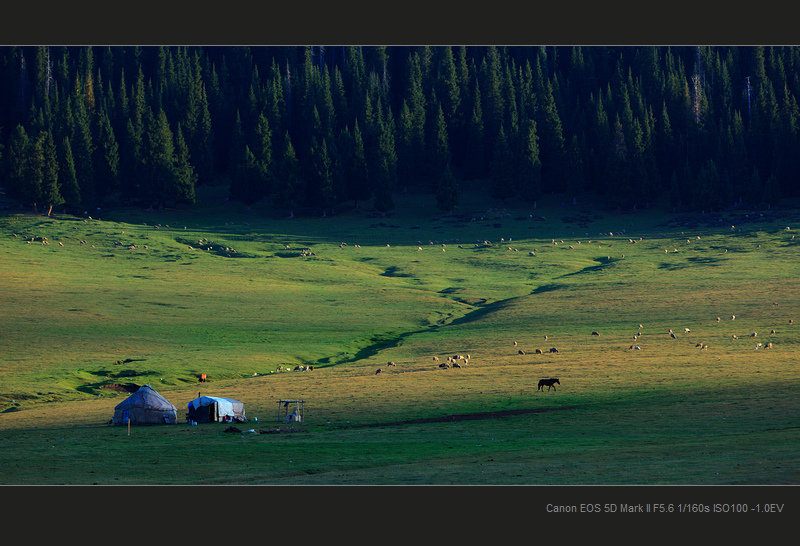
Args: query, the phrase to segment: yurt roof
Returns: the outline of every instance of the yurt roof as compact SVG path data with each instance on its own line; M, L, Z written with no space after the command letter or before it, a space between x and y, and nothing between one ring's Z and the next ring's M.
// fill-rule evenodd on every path
M149 385L144 385L126 399L117 405L115 409L143 408L163 410L176 410L176 407Z

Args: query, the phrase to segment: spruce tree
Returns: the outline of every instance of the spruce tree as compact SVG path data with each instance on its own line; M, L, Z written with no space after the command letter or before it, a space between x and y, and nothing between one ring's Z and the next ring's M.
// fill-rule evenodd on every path
M43 132L36 138L30 139L26 147L22 182L20 190L22 201L28 204L32 204L35 212L38 212L38 205L41 203L44 196L43 184L45 165L44 143Z
M449 163L445 167L443 173L439 176L435 195L439 210L446 213L451 213L459 203L459 198L458 185Z
M327 211L332 208L335 202L333 179L333 164L326 139L319 140L312 138L310 155L309 170L306 179L308 183L307 188L307 194L308 202L325 216L327 216Z
M253 152L258 168L258 188L259 199L264 197L272 192L273 174L273 169L272 132L267 117L261 112L257 118L253 142Z
M480 92L476 85L473 97L473 109L467 129L466 144L465 170L467 176L473 179L479 179L484 177L486 173L485 150L485 137L481 103Z
M352 141L352 150L349 157L348 167L346 171L346 178L348 182L347 191L348 198L354 200L354 209L359 210L359 202L370 198L372 194L370 182L369 172L363 139L357 119L356 119Z
M117 189L119 182L119 170L120 166L119 147L107 112L103 110L96 118L97 127L95 131L97 147L95 158L95 178L99 198L106 196L109 192Z
M583 169L583 159L577 134L573 133L566 151L566 163L564 185L564 190L569 198L575 198L578 193L583 189L584 182Z
M77 175L79 180L82 193L82 201L89 206L97 206L99 197L95 184L95 161L94 156L96 148L93 138L89 115L85 107L85 103L79 94L74 94L72 106L75 118L76 130L73 150Z
M413 159L414 175L422 174L424 170L426 122L427 116L427 101L425 97L422 79L422 72L419 55L415 53L409 56L408 65L408 85L406 99L410 113L411 125L411 155Z
M416 172L414 151L413 144L414 132L412 115L406 99L403 98L397 119L397 134L396 145L398 161L398 180L401 185L406 186L413 184Z
M274 203L276 207L289 211L290 217L294 218L294 211L300 203L300 197L304 192L304 183L301 174L300 164L298 159L288 131L285 131L283 140L281 156L278 165L278 174L274 191Z
M541 136L542 176L544 186L549 189L558 188L564 175L565 145L561 120L556 104L551 82L547 79L543 88L541 122L537 121L537 126L541 127Z
M127 199L138 199L142 197L141 193L146 175L145 138L145 119L147 111L144 83L144 73L139 65L137 79L131 97L129 108L129 116L125 123L125 141L124 152L121 156L121 187L123 197Z
M57 149L50 131L44 131L40 139L42 142L43 158L41 192L42 204L48 208L47 215L50 217L53 207L63 204L65 200L60 193L59 168Z
M170 192L171 198L178 202L195 203L195 188L198 177L192 164L189 149L183 134L182 126L179 124L175 133L175 144L174 148L175 156L175 179Z
M175 155L174 138L165 113L163 109L159 109L157 113L146 116L146 126L145 155L147 163L147 175L144 181L142 197L152 208L156 206L163 208L167 199L173 199L177 193L177 175L175 165Z
M432 123L433 131L428 149L429 151L429 162L431 174L435 180L441 179L444 175L444 171L451 163L451 157L449 143L449 135L445 115L441 104L436 103L436 116Z
M27 132L22 124L18 124L14 129L9 137L8 148L5 161L6 183L6 189L8 196L14 199L21 199L23 194L23 187L25 176L25 164L29 142L29 138Z
M370 177L374 184L375 205L376 209L382 212L386 212L394 208L392 193L397 181L397 157L395 145L394 126L394 119L390 118L384 121L382 119L378 131L378 138L376 154L376 164L370 168L370 173L374 173L374 177Z
M59 151L59 170L60 192L64 200L64 206L73 209L77 209L82 205L81 193L77 178L72 151L69 139L66 136L62 139Z
M504 127L501 123L494 146L490 166L491 192L491 197L504 201L514 195L514 180L513 157L505 132Z

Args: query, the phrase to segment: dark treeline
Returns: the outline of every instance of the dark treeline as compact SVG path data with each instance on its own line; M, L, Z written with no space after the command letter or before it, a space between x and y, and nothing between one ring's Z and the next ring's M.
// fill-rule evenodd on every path
M393 209L392 192L411 187L430 192L444 212L456 207L464 181L480 180L489 197L534 203L542 193L558 192L568 198L590 191L623 207L643 207L655 199L668 198L674 208L712 210L737 204L760 205L800 197L799 94L800 47L515 47L471 46L201 47L44 46L0 48L0 152L6 197L50 211L54 205L77 211L100 205L113 196L146 208L193 202L198 184L229 184L230 198L249 205L268 198L280 210L327 214L340 205L371 201L379 211Z

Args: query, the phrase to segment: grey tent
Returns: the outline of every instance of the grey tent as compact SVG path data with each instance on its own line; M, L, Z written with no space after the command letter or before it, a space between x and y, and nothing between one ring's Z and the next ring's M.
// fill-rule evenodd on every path
M242 402L233 399L208 396L201 396L191 401L188 405L188 411L187 418L198 423L204 423L226 421L246 421L244 405Z
M163 424L177 424L177 408L149 385L144 385L115 407L113 425L127 425L129 420L131 425Z

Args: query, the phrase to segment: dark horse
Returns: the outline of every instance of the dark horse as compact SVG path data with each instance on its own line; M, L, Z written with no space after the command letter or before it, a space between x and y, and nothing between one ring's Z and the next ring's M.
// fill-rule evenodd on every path
M555 384L560 384L559 378L551 378L549 379L541 379L538 384L538 390L543 390L543 386L548 386L548 392L551 388L555 391Z

